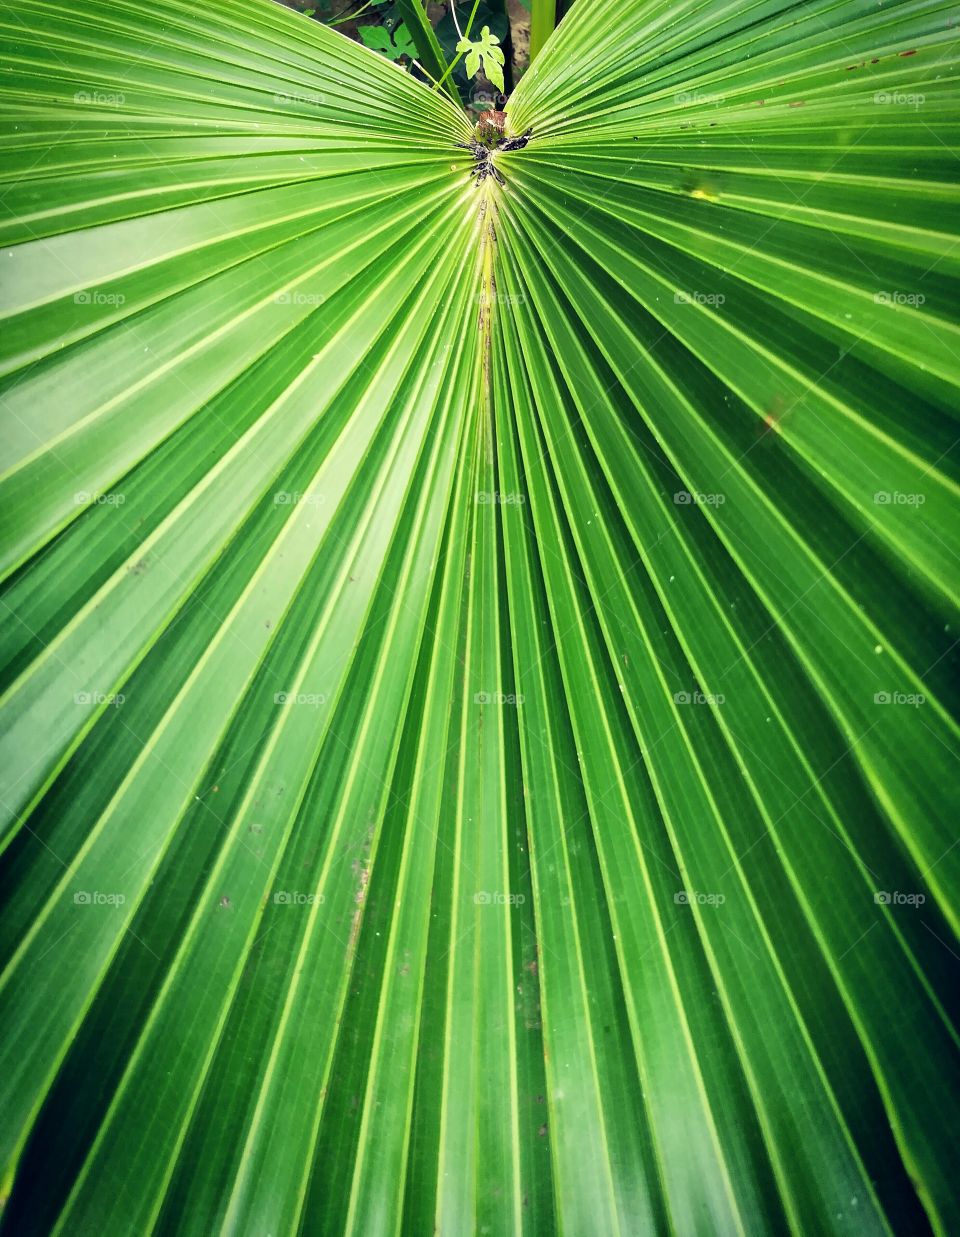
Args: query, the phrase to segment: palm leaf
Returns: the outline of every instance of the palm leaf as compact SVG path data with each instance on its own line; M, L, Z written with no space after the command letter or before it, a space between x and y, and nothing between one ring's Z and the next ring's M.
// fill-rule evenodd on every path
M470 181L469 125L449 99L336 33L260 2L53 5L17 0L0 17L9 49L4 147L4 499L2 1092L9 1232L830 1232L953 1232L959 1215L948 1133L957 1120L955 756L956 410L955 43L943 4L576 5L510 99L511 128L530 144L493 157L507 184Z

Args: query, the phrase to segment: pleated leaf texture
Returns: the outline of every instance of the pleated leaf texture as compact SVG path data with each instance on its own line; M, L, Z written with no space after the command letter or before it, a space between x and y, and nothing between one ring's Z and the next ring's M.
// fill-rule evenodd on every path
M3 7L3 326L2 1065L4 1234L668 1234L946 1234L960 1231L954 1140L960 1121L956 668L958 306L956 8L932 1L577 2L509 100L509 132L529 143L492 155L503 185L466 149L471 123L451 100L343 36L264 0L11 2Z

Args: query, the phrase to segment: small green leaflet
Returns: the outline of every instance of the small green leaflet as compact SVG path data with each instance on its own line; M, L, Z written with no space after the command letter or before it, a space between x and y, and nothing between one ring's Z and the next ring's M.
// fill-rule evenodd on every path
M483 26L478 42L463 37L457 45L456 51L466 54L466 71L469 78L475 76L482 65L484 74L500 91L504 91L504 80L502 67L504 63L504 54L498 45L499 41L498 37L492 34L488 26Z
M398 61L403 55L413 59L417 51L404 23L400 23L391 34L384 26L358 26L358 33L365 46L381 53L392 61Z

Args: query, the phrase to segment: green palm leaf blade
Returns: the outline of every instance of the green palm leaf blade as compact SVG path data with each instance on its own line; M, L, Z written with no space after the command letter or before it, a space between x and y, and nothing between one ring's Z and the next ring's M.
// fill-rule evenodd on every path
M4 9L3 264L3 755L2 1096L7 1232L949 1233L959 1222L948 1132L957 1124L956 521L956 43L945 4L575 5L509 101L510 130L530 143L492 156L506 184L470 181L469 123L448 98L338 34L260 0L228 0L211 13L177 1L98 0L74 10L21 0Z

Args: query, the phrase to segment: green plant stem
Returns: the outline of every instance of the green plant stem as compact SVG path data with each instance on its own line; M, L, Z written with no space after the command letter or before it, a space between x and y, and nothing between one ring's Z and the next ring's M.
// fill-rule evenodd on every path
M529 53L529 58L531 65L556 26L556 0L532 0L531 15L531 27Z
M436 89L445 84L448 78L465 53L460 52L447 67L439 81L435 86ZM474 0L474 4L463 37L468 39L470 34L479 4L479 0Z
M352 12L344 14L334 20L323 23L329 27L336 27L347 22L355 19L377 2L377 0L368 0L358 9Z
M397 0L396 9L402 17L414 43L422 66L430 77L445 83L449 71L439 43L420 0ZM460 102L459 95L452 83L447 86L447 91L456 103Z

